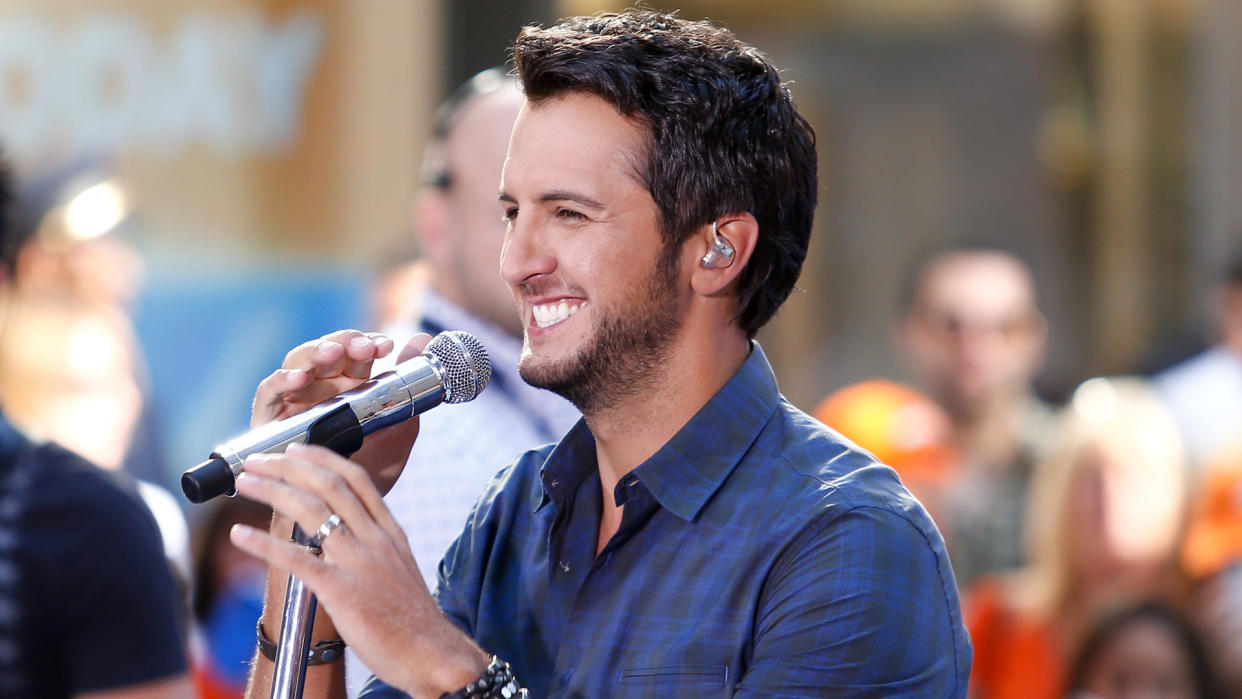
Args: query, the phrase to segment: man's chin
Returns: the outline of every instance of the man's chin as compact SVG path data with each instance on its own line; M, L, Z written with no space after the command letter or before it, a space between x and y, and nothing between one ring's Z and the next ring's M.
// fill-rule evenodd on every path
M554 360L546 358L538 358L525 353L519 363L519 374L526 383L534 387L550 391L564 398L584 413L598 405L599 392L598 377L592 373L595 368L592 363L576 358Z
M519 374L525 382L535 387L555 390L555 387L565 383L570 379L566 360L557 360L544 357L539 357L526 350L521 357L518 367Z

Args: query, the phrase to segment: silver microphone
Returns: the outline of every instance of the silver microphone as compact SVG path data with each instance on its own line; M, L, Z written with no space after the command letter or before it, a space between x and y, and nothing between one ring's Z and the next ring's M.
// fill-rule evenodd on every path
M290 417L264 425L217 446L207 461L184 472L181 481L183 491L190 503L201 503L222 494L235 495L235 478L244 471L244 460L251 454L266 452L283 452L289 444L300 443L323 445L346 457L359 449L366 435L409 419L441 403L462 403L473 399L488 385L493 371L486 350L474 335L460 331L446 331L435 336L420 355L400 363L393 369L378 375L357 387Z

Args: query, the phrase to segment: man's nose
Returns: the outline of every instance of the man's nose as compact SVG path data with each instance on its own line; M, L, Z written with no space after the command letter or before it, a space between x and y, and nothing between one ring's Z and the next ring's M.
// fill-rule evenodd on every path
M538 276L551 273L556 268L556 258L540 228L528 220L516 220L509 224L501 254L501 277L511 285L518 285Z

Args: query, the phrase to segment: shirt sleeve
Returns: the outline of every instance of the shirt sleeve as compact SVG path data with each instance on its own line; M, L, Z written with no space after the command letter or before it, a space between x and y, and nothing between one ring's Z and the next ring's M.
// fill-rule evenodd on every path
M432 593L445 617L467 635L473 637L473 621L475 617L471 607L462 598L464 591L470 587L474 580L473 571L480 570L483 563L472 554L478 514L477 508L472 511L462 534L452 542L437 566L437 581Z
M45 483L28 521L33 534L46 542L42 574L48 612L43 623L54 624L63 676L74 693L114 689L186 673L187 666L181 623L180 592L164 554L158 529L142 501L87 464L54 481Z
M756 619L756 643L752 663L737 686L737 697L843 697L866 696L905 697L965 697L970 658L969 642L962 623L952 572L938 537L932 540L901 513L874 507L857 507L842 515L829 512L800 534L780 560L765 587Z

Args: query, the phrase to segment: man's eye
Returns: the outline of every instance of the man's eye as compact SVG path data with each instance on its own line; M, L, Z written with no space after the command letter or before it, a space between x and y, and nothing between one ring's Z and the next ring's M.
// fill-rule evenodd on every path
M503 212L501 218L502 222L510 223L517 217L518 211L518 207L508 207Z
M559 208L556 213L556 218L568 221L577 221L584 220L586 217L582 214L574 210L563 208Z

